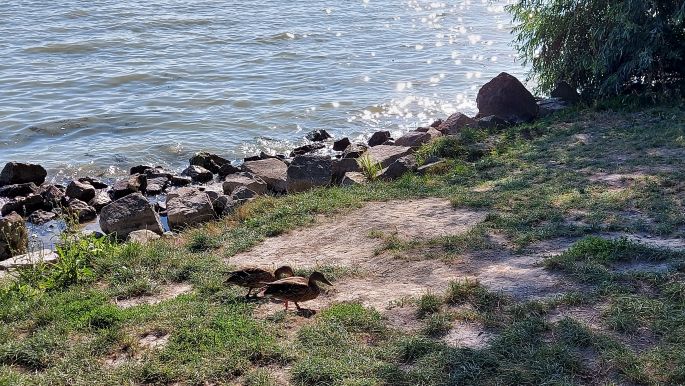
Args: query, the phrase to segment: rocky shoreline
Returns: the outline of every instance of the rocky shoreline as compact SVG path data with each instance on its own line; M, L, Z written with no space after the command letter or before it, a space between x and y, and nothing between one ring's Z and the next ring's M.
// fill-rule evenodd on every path
M307 133L309 144L293 149L290 154L272 156L264 153L246 158L238 165L219 155L203 152L195 154L189 161L189 166L179 174L158 166L138 165L130 168L130 175L109 184L87 175L63 185L46 183L47 171L40 165L16 162L7 163L0 174L0 196L4 202L0 209L0 261L15 260L31 263L27 224L43 225L60 219L82 224L96 222L103 235L110 235L120 240L146 241L230 214L239 206L261 195L279 195L301 192L317 187L364 184L375 178L390 180L398 178L407 172L422 172L443 161L439 159L429 159L422 165L418 165L414 152L424 144L443 136L458 136L464 128L496 129L532 121L578 101L577 92L562 81L549 99L536 98L514 77L503 72L479 89L477 100L479 113L473 118L459 112L393 139L388 131L375 132L366 143L353 143L347 138L335 139L323 129ZM335 156L315 154L322 149L331 150ZM363 164L372 164L374 168L364 168Z

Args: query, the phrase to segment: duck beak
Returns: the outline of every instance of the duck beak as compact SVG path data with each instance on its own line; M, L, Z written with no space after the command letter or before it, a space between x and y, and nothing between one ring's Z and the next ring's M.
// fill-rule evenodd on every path
M324 279L323 277L322 282L330 286L333 286L333 284L329 282L325 277Z

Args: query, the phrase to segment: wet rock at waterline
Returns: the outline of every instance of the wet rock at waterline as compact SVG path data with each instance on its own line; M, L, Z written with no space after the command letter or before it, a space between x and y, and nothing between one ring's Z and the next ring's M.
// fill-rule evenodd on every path
M42 225L57 218L57 214L53 212L47 211L41 209L34 212L28 217L28 221L33 224L38 225Z
M380 132L375 132L370 138L368 141L368 146L371 147L381 145L387 141L391 139L391 135L389 131L378 131Z
M306 138L310 141L315 142L321 142L331 138L333 137L325 130L321 129L318 130L315 130L310 132L306 134Z
M169 226L172 230L178 230L184 227L191 226L212 220L216 217L212 203L207 193L193 187L184 187L176 190L168 194L166 201L167 215Z
M4 204L0 212L4 216L10 213L15 212L23 216L27 216L39 209L42 209L45 205L45 201L41 195L34 194L26 197L18 197L11 200Z
M41 165L15 162L9 162L4 167L0 173L0 186L29 183L33 183L37 185L40 185L44 183L47 176L47 172Z
M67 208L67 212L75 218L77 218L79 223L83 223L91 221L97 218L97 212L95 208L82 201L78 199L74 199L69 202L69 206Z
M102 210L99 222L101 229L107 234L114 234L121 239L126 239L131 232L146 229L158 234L163 234L163 228L159 217L148 200L141 193L133 193L116 200L105 206Z
M241 171L241 169L229 163L222 165L218 172L219 177L223 178L231 174L237 173Z
M243 186L259 194L265 194L267 191L267 184L259 178L247 172L242 172L227 176L223 183L223 190L225 194L230 195L239 187Z
M351 145L351 140L350 142L349 138L346 137L341 139L333 142L333 150L336 151L344 151L347 147Z
M533 121L538 115L538 106L534 97L517 78L509 74L503 72L482 86L477 95L476 101L479 112L477 117L483 117L494 115L507 121L519 123Z
M157 195L163 193L169 185L169 179L163 176L161 177L149 178L147 181L146 193L149 195Z
M44 207L47 209L54 209L59 208L66 205L65 190L58 186L50 184L39 186L38 193L43 199L44 203Z
M91 200L95 197L96 193L96 189L90 183L86 183L75 180L67 184L66 193L67 197L73 199L77 199L82 201L87 202Z
M82 183L86 183L91 185L92 186L96 189L104 189L109 188L107 184L94 178L90 177L80 177L82 178L78 178L78 181Z
M292 193L305 191L316 187L327 186L331 183L333 174L332 161L330 156L301 155L294 158L287 170L287 192Z
M219 173L220 170L223 165L230 164L230 161L224 158L217 155L206 152L199 152L194 155L189 161L190 165L199 166L215 174Z
M343 152L342 154L342 158L357 158L361 156L366 152L368 148L364 145L358 144L352 144L348 146L347 146Z
M20 254L26 253L28 245L28 231L24 222L23 218L16 213L9 213L8 215L0 219L0 260L4 260Z
M451 115L437 127L437 130L441 132L446 135L454 135L458 134L461 130L467 127L477 127L477 123L475 119L469 117L464 114L458 112Z
M110 192L113 199L118 199L130 194L135 193L144 193L147 185L147 177L143 174L134 174L129 176L125 179L121 180L115 182Z
M286 182L288 165L276 158L271 158L262 160L245 162L242 167L246 171L250 173L265 182L266 182L268 190L279 193L285 192L287 188Z
M0 197L13 198L21 196L26 196L32 194L38 193L38 186L32 182L27 183L8 185L0 187Z
M207 169L201 166L195 165L191 165L182 172L182 175L186 176L191 178L193 182L202 183L210 182L213 178L213 173Z
M290 154L291 157L294 157L298 155L302 155L313 152L320 149L325 148L325 145L322 143L312 143L314 144L309 144L298 147L292 150Z
M175 187L181 186L185 186L190 185L193 181L191 177L183 176L172 176L170 180L172 186L177 186Z

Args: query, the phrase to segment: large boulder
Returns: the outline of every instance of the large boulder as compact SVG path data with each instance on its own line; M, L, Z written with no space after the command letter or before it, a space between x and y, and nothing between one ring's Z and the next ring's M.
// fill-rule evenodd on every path
M87 202L91 200L95 197L96 193L96 189L91 184L78 181L79 180L74 180L69 183L66 190L66 195L71 199L77 199L82 201Z
M27 216L37 210L45 207L45 201L41 195L35 194L30 196L22 197L18 197L9 201L0 209L0 213L4 216L9 214L15 212L23 216Z
M323 186L327 186L331 183L333 174L332 163L330 156L301 155L294 158L287 170L287 191L290 193L305 191L315 187Z
M385 143L389 140L391 140L391 133L388 131L378 131L380 132L376 132L369 138L368 143L369 147L372 147L384 144Z
M203 183L211 181L213 178L213 173L207 169L201 166L195 165L191 165L183 171L182 174L183 175L191 178L193 182Z
M266 182L268 189L278 193L285 192L287 188L287 181L286 183L288 166L282 161L276 158L270 158L261 160L245 162L243 165L244 170L254 175L265 182Z
M464 114L458 112L449 116L445 121L441 122L437 128L437 130L447 135L454 135L459 133L463 128L470 127L477 128L477 123L475 119L469 117Z
M265 194L267 191L267 184L259 178L247 172L242 172L240 173L232 174L226 177L223 183L223 190L226 195L231 195L235 189L242 186L246 187L258 194Z
M212 203L208 194L196 188L190 187L185 187L175 190L167 195L166 205L169 227L173 230L177 230L186 227L209 221L216 217Z
M147 176L143 174L133 174L122 180L116 181L112 187L111 192L112 198L116 200L130 194L135 193L144 193L147 186Z
M321 129L318 130L315 130L310 132L306 134L306 138L310 141L315 142L321 142L331 138L333 137L325 130Z
M44 182L48 172L40 165L15 162L9 162L4 167L0 173L0 186L28 183L32 182L39 186Z
M20 196L26 196L32 194L38 193L38 186L32 182L28 182L30 183L14 184L0 187L0 197L5 197L12 198Z
M27 252L28 244L28 231L23 219L23 218L16 213L10 213L10 214L0 219L0 260L4 260Z
M481 87L477 95L476 103L479 110L478 116L482 117L494 115L511 122L528 122L534 119L538 116L538 106L534 97L516 77L503 72Z
M378 163L384 168L388 167L391 164L398 159L411 153L413 148L404 146L384 145L378 145L370 148L367 153L370 158L374 161Z
M131 232L138 230L146 229L158 234L163 234L163 228L159 216L154 210L150 202L140 193L132 193L105 206L102 210L99 222L101 229L107 234L114 234L121 239L126 239Z
M424 144L429 142L432 138L431 134L427 132L412 131L405 134L396 140L393 145L396 146L406 146L414 148L417 148Z
M189 161L190 165L196 165L208 170L213 173L218 174L222 166L226 164L230 164L230 161L224 158L217 155L206 152L199 152L194 155Z

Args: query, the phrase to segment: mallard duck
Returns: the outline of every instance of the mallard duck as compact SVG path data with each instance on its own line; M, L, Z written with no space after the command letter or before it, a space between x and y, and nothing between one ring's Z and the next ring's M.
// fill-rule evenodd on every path
M313 272L308 278L300 277L290 277L275 281L266 284L266 288L264 292L264 296L270 296L285 301L285 310L288 310L288 302L293 300L298 310L302 310L297 302L307 301L317 298L321 291L318 283L323 283L332 286L332 284L326 279L322 273L318 272Z
M266 270L259 268L247 268L231 272L230 273L226 283L240 286L248 288L247 298L251 295L252 290L264 287L266 283L274 282L274 281L294 276L294 272L290 266L281 266L272 273Z

